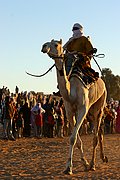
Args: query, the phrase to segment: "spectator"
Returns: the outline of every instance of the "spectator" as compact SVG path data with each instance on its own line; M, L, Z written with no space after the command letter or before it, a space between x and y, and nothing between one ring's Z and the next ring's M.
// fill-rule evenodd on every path
M63 103L61 100L58 104L57 109L56 107L57 116L58 114L57 123L57 131L58 137L63 137L63 133L64 121L64 114L62 106L63 108Z
M117 112L115 111L115 107L112 103L111 106L111 111L110 109L112 117L111 120L111 131L110 129L111 133L115 133L115 125Z
M119 103L118 107L116 111L117 112L116 123L116 128L115 126L116 133L120 133L120 100Z
M45 111L43 118L43 127L44 135L45 137L49 137L49 131L48 118L49 115L52 110L52 105L51 107L50 99L48 98L46 98L46 102L43 106L43 108Z
M24 123L24 127L23 136L25 137L29 137L30 135L31 130L30 123L30 118L31 112L29 106L28 108L28 104L26 101L25 103L20 109L20 113L24 114L23 115Z
M17 129L16 126L16 122L18 118L18 104L13 103L14 113L12 124L13 137L14 136L16 138Z
M104 121L104 127L105 125L104 130L106 134L112 133L111 132L111 125L113 121L114 117L112 112L111 111L111 105L110 104L106 107L105 112L106 115Z
M9 96L6 96L5 101L5 105L3 109L3 124L4 122L3 126L4 134L4 139L5 139L9 140L7 139L14 140L15 140L15 136L14 138L12 130L12 125L14 114L14 110L12 102L12 98L11 100Z
M31 121L31 125L33 129L34 136L37 136L37 129L36 122L36 118L40 110L41 106L40 102L39 104L38 102L31 110L31 115L30 119Z
M24 122L23 113L21 112L20 111L18 117L16 121L16 126L18 135L18 139L19 138L23 137L24 126Z
M15 88L15 93L18 94L19 93L19 89L17 85Z
M37 113L35 121L36 127L36 135L39 139L40 136L40 139L43 135L43 114L45 111L42 107L41 108L39 104L40 109L38 111L38 115Z
M53 138L53 131L54 125L55 123L53 113L54 115L54 110L52 108L50 112L49 110L48 119L48 137Z

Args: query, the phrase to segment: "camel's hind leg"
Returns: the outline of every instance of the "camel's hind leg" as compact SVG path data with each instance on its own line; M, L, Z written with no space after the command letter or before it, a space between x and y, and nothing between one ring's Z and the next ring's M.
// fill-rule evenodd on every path
M103 132L101 127L100 125L99 135L98 133L99 138L100 150L100 157L103 161L104 162L108 163L106 162L108 162L108 158L104 155L103 140Z
M100 124L101 126L101 121L103 114L103 110L105 105L106 99L106 92L104 92L104 93L98 101L94 104L92 108L92 112L94 115L94 131L93 146L93 152L92 159L90 164L90 168L91 170L95 170L95 166L96 150L98 142L99 139L100 142L101 157L103 155L104 157L103 152L103 147L101 139L102 138L101 133Z
M83 150L83 144L81 139L79 135L79 133L77 137L77 142L76 143L77 147L80 151L82 164L84 165L85 169L86 172L89 168L89 164L84 155Z
M98 143L98 134L100 126L102 115L101 110L100 113L98 115L99 118L95 120L94 125L94 130L93 145L93 152L92 159L90 163L90 170L95 170L95 162L96 154L96 150Z

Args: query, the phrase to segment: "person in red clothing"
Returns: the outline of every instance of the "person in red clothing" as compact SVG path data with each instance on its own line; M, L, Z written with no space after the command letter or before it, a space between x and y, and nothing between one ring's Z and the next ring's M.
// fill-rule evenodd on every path
M41 106L40 109L39 109L35 119L36 129L36 136L41 138L43 135L43 113L45 112Z
M35 120L37 135L36 133L37 137L42 137L43 131L43 118L41 112L40 114L40 110L39 109L37 116L36 114L36 119Z
M116 109L117 114L116 121L116 125L115 129L116 133L120 133L120 100L119 103L117 110Z
M55 122L53 114L54 112L53 113L54 110L52 108L48 115L48 137L53 138L53 131Z

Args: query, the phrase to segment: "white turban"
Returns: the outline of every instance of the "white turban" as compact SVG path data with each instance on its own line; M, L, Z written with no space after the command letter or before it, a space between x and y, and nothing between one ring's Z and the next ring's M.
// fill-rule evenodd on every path
M83 36L83 26L78 23L76 23L73 25L72 32L73 30L73 35L63 47L63 49L66 49L67 45L74 39L79 38L82 36Z
M78 24L80 23L75 23L73 26L72 30L73 32L73 36L74 38L78 38L82 36L83 36L83 29L82 25Z

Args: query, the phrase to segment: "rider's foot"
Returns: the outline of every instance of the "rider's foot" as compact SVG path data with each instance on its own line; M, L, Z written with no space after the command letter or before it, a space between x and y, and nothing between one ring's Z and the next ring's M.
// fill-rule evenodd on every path
M95 72L94 76L95 74L95 77L99 78L99 73L97 72Z
M99 73L97 72L95 72L94 75L95 80L98 80L99 76Z

